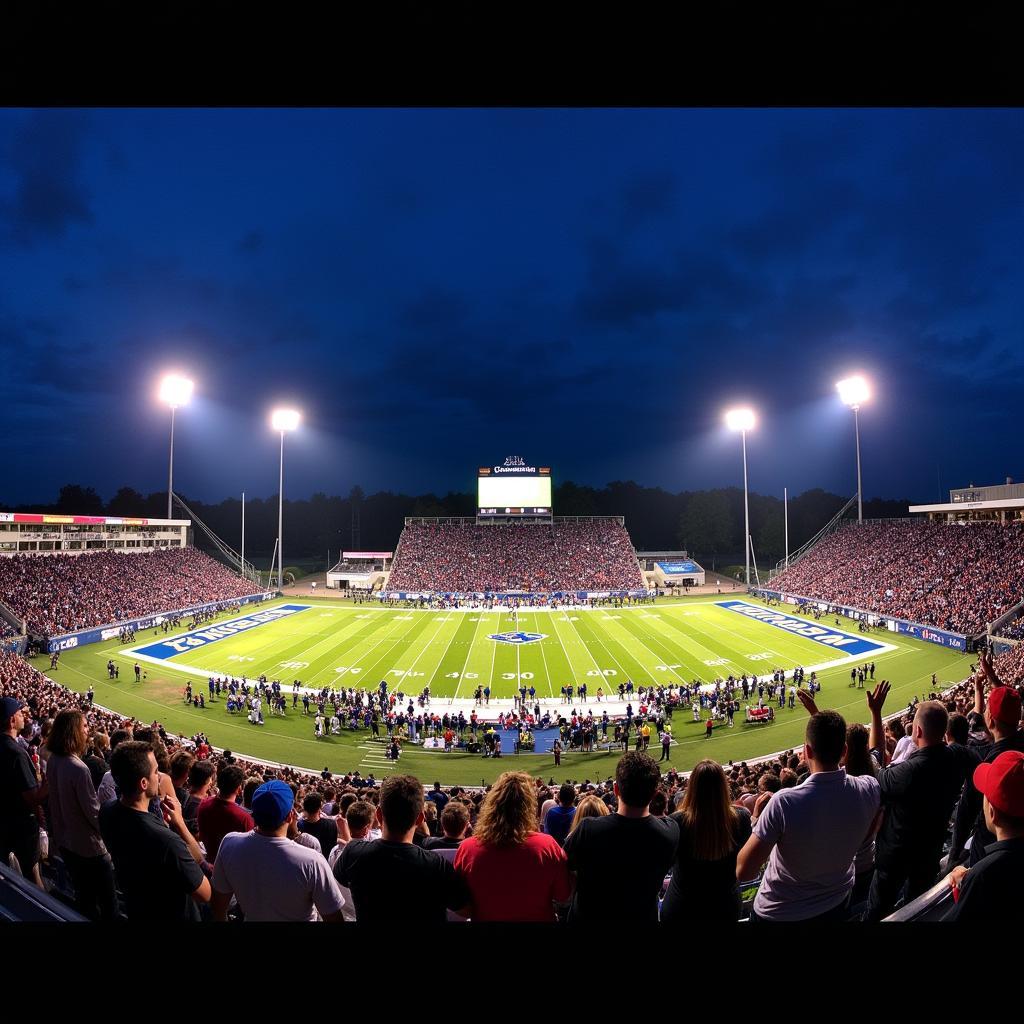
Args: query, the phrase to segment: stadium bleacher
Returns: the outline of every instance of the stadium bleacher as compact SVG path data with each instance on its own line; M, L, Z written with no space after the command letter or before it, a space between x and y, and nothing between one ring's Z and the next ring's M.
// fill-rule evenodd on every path
M897 521L846 525L817 543L802 559L771 580L772 589L915 622L970 636L977 634L1024 597L1024 524L971 523L965 525L923 521Z
M0 601L27 622L29 633L52 636L215 601L246 597L260 590L196 548L138 553L99 552L76 555L17 555L0 558Z
M542 524L510 525L407 524L402 533L388 584L389 591L418 591L471 593L501 590L552 592L587 590L633 590L646 587L628 533L619 520L595 519Z

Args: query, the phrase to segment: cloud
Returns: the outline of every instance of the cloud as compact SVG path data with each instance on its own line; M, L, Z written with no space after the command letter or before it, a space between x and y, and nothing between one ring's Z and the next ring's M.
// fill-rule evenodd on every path
M61 237L75 224L91 224L93 220L89 191L81 180L84 149L89 120L87 114L72 111L41 110L32 112L15 126L4 147L6 159L15 179L13 194L0 198L0 229L7 238L20 246L30 246L37 242Z

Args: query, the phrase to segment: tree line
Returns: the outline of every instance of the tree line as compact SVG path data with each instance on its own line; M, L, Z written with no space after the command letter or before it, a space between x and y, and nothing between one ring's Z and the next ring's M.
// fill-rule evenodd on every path
M743 561L743 491L736 487L674 493L618 480L598 489L567 481L553 489L553 507L558 516L623 516L637 550L686 550L709 566ZM285 559L335 559L341 550L395 550L406 517L474 516L477 498L471 493L409 495L383 491L368 496L356 485L346 497L318 492L307 499L284 501ZM124 486L106 503L93 488L71 483L61 488L56 504L24 506L12 511L164 518L166 514L166 491L146 495ZM783 501L778 497L751 493L749 498L751 535L758 563L763 566L783 559L785 549ZM816 488L789 499L789 548L791 553L813 536L848 499ZM246 558L271 555L277 532L278 496L246 499ZM184 502L223 540L238 550L241 538L241 500L233 496L213 505L182 495ZM906 517L910 499L891 500L876 498L864 502L865 518ZM206 538L196 529L193 540L200 549L208 546Z

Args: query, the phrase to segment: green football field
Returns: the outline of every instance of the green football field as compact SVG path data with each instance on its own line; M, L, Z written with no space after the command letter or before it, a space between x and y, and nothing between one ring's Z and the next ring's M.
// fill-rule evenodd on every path
M242 614L225 615L196 631L146 632L127 648L111 641L63 653L55 678L82 692L92 683L98 703L188 735L203 730L214 744L262 758L311 768L386 774L380 749L362 731L315 740L310 719L291 707L291 683L298 678L304 687L376 687L383 678L391 689L414 695L429 685L435 710L442 714L450 698L471 699L477 686L490 686L492 700L511 697L520 685L535 688L538 699L557 700L562 685L587 683L590 707L600 716L597 689L616 696L619 682L676 684L745 673L765 676L777 668L816 670L823 685L819 706L837 708L850 720L867 720L863 692L849 687L850 665L876 661L876 679L889 678L895 685L886 710L896 710L929 691L932 672L945 684L966 676L970 659L940 647L881 631L862 638L850 620L804 621L821 632L814 640L748 617L766 612L763 603L737 595L690 599L627 608L553 611L521 610L515 622L507 612L463 610L441 611L383 608L334 600L280 599ZM688 711L675 714L672 763L686 769L707 755L723 761L746 759L800 744L806 715L799 707L778 711L771 725L745 725L738 715L734 729L719 728L710 741ZM208 676L260 676L281 680L290 701L286 718L266 716L262 728L227 713L222 700L200 710L181 703L186 682L205 693ZM400 768L451 783L477 784L512 766L550 776L550 756L527 755L495 761L459 752L448 755L407 747ZM563 755L563 771L575 779L605 777L614 770L617 752ZM120 666L119 680L107 680L106 663L111 656ZM843 647L874 646L870 653L851 656ZM146 677L136 684L132 667L138 660ZM48 658L35 663L46 671Z

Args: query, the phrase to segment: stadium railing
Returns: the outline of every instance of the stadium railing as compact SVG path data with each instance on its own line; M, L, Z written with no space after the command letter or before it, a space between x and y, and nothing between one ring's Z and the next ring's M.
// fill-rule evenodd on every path
M951 911L954 905L953 894L944 876L940 881L920 896L906 904L883 921L887 923L902 923L909 922L922 923L942 921Z
M13 922L84 922L86 918L29 882L6 865L0 863L0 921Z

